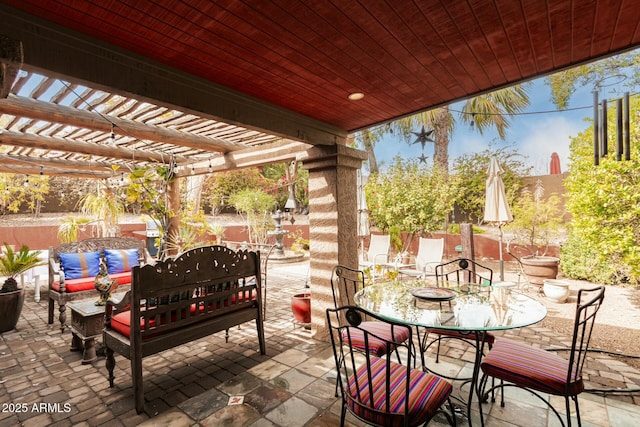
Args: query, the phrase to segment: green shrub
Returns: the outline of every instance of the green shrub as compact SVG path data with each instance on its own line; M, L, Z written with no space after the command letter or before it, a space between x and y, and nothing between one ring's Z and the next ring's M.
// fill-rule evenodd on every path
M607 284L626 283L637 284L640 280L640 151L638 138L639 122L633 121L630 129L631 141L631 161L616 161L613 146L609 144L611 152L608 157L600 159L600 166L594 166L593 153L593 127L587 129L572 140L569 176L565 182L568 193L567 208L572 216L568 242L562 248L561 264L563 273L569 277L578 278ZM616 141L615 111L611 107L609 118L609 141ZM636 117L639 100L634 96L631 100L631 117Z
M404 244L405 248L409 246L413 237L417 235L426 235L442 229L448 216L452 211L454 198L457 192L456 179L437 167L420 166L415 160L404 160L396 158L393 165L387 170L370 177L365 189L372 225L385 232L392 232L395 236L399 232L408 233L409 237Z

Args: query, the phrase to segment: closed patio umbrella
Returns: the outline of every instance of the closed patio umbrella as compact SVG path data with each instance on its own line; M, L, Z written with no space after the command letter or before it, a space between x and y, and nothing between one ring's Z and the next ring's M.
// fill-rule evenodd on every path
M488 177L486 183L486 195L484 217L485 222L497 224L499 228L500 236L499 244L500 272L500 281L504 280L504 271L502 247L503 234L502 227L505 224L513 220L513 217L508 203L506 197L502 175L504 171L500 166L496 157L492 156L489 164Z

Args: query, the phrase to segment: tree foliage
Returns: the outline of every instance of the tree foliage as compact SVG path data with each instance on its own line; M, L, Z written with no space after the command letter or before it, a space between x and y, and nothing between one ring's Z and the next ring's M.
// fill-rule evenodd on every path
M163 165L152 167L137 167L131 170L127 177L129 184L125 189L125 195L127 203L134 204L139 204L143 213L148 214L157 225L160 233L160 242L158 250L158 258L163 260L167 253L169 238L168 231L170 230L179 216L179 212L174 212L171 208L168 196L168 184L174 180L175 176L172 166L168 165ZM187 203L180 203L183 210Z
M452 210L457 188L456 180L437 166L431 167L421 166L414 160L403 160L396 157L392 166L379 174L370 176L365 189L372 224L387 233L394 227L398 227L402 231L408 233L412 238L417 235L426 235L443 228L446 220ZM408 247L411 239L403 246Z
M640 85L640 55L638 51L618 55L553 74L546 78L546 83L551 89L553 103L560 109L567 108L570 99L580 85L596 90L613 85L620 86L623 90L632 91Z
M274 196L278 208L283 209L289 194L288 186L290 182L286 170L288 165L282 163L256 168L250 168L217 173L206 180L204 186L204 200L214 214L219 212L227 206L231 206L230 200L231 196L247 189L257 189ZM297 206L304 207L308 206L308 171L300 168L296 168L290 181L293 181L293 190Z
M117 235L119 219L124 213L124 203L109 187L98 180L96 191L85 194L81 199L79 205L82 214L92 217L94 221L94 229L96 237L112 237Z
M276 201L273 196L258 189L246 189L231 195L229 202L243 218L248 226L249 241L252 243L266 243L268 236L268 231L273 228L273 221L270 216L274 209Z
M526 83L502 89L470 99L463 104L462 110L455 116L448 106L431 110L401 119L391 124L391 129L402 137L405 141L410 142L415 139L414 130L422 126L428 129L433 129L434 149L434 163L447 172L449 165L448 146L451 134L457 122L473 126L481 134L491 128L495 128L502 139L504 139L506 130L509 126L509 116L522 111L529 105L528 90L530 84Z
M593 127L588 129L572 139L569 176L565 183L568 193L567 209L573 215L567 241L562 248L561 266L564 274L570 277L611 284L629 281L636 284L640 281L640 153L638 137L639 123L633 119L630 127L631 143L631 160L617 162L613 153L601 159L599 166L594 166L593 155ZM608 124L610 145L616 139L615 111L612 107L609 111ZM640 101L635 97L631 97L631 117L636 117Z
M482 222L486 197L486 184L488 167L491 157L496 156L504 172L502 176L508 203L512 205L515 201L522 188L522 177L528 174L528 170L521 155L511 145L495 149L491 147L481 152L465 154L454 160L453 167L453 174L457 177L459 184L458 193L456 199L456 206L465 217L476 220L478 224Z
M209 206L214 214L221 211L224 207L229 205L229 199L232 195L247 189L256 189L266 191L270 185L269 181L263 176L257 168L248 168L218 173L214 174L204 182L204 200Z
M49 178L46 176L26 176L22 174L1 173L0 176L0 211L3 215L9 212L16 213L24 209L26 209L37 217L39 214L41 205L49 191Z
M505 229L514 231L514 242L528 248L532 256L545 256L550 244L559 237L560 229L563 223L562 219L561 200L557 194L551 194L546 198L540 181L539 180L533 192L528 189L523 190L511 207L513 216L513 221L506 225Z

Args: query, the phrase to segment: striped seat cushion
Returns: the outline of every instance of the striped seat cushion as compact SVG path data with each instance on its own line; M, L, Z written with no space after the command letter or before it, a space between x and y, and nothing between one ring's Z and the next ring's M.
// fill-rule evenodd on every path
M368 339L368 352L377 356L383 356L394 349L387 348L388 341L403 342L409 338L410 329L402 327L394 327L392 332L391 325L382 322L372 321L361 322L359 327L369 332ZM350 335L351 345L355 348L363 352L367 349L365 347L364 332L355 328L346 328L343 332L343 342L349 342L349 338L346 334Z
M547 351L519 342L504 338L500 338L480 364L484 374L524 387L555 395L564 395L567 384L568 360ZM576 395L584 391L584 384L581 378L568 384L568 395Z
M351 411L360 417L379 425L392 426L404 426L404 417L405 405L409 405L409 425L413 426L422 424L431 419L442 404L446 401L452 390L452 385L447 381L435 375L412 369L410 380L410 389L408 399L406 395L407 367L398 363L390 362L391 366L389 382L390 386L390 395L386 397L386 369L387 359L372 357L371 366L371 384L368 380L367 365L363 364L349 379L349 387L346 398ZM387 400L390 404L390 412L386 413ZM371 405L370 396L373 396L373 405Z

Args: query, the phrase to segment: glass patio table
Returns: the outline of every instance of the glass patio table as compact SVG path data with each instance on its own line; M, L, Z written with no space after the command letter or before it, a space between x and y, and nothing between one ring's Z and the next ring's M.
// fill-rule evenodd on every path
M354 297L355 303L362 308L389 320L413 326L446 330L468 333L470 340L475 340L476 350L473 372L467 405L467 417L471 426L471 410L474 391L481 400L481 393L479 381L480 365L482 359L486 334L491 331L507 330L525 327L537 323L544 319L547 313L546 307L540 302L528 296L504 286L484 286L473 284L460 284L456 282L445 282L437 287L427 281L414 281L408 282L394 281L371 285L356 293ZM426 339L420 342L423 369L426 369L424 354Z

